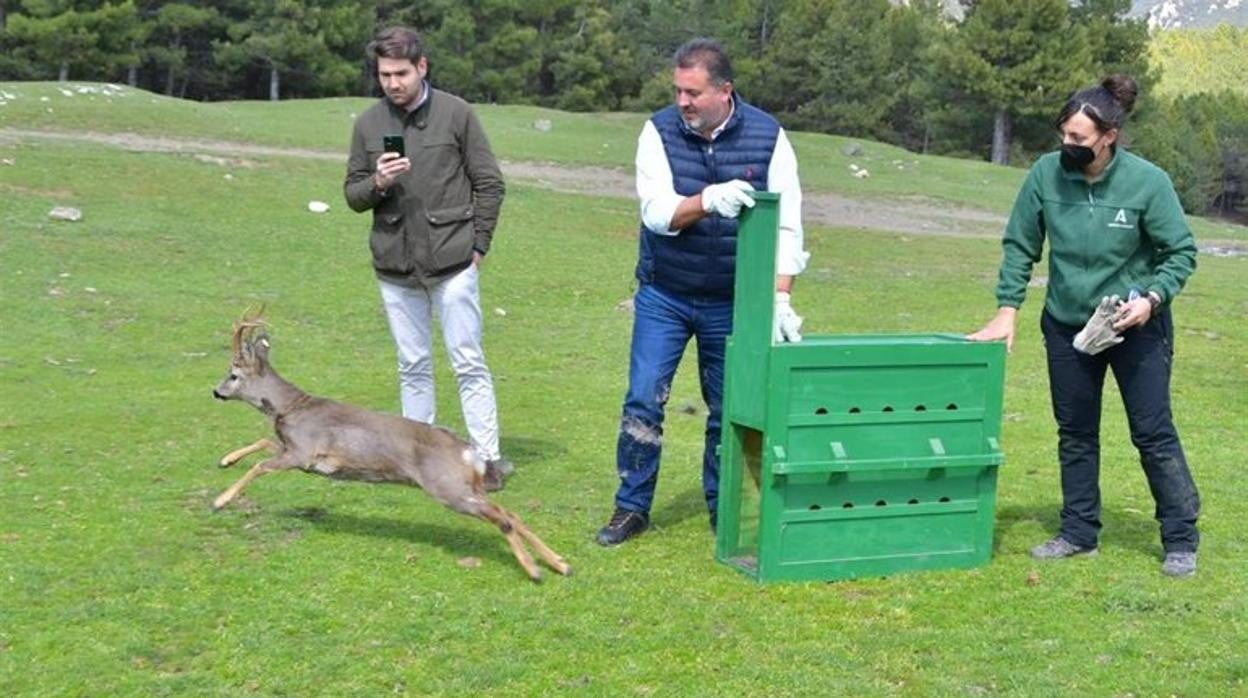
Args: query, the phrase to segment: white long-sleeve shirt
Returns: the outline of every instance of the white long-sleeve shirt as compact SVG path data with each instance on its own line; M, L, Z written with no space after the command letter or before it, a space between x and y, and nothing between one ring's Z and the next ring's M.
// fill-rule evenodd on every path
M779 235L777 243L777 275L798 275L805 269L810 254L804 250L804 236L801 219L801 191L795 154L784 130L780 129L768 169L767 191L779 194ZM639 137L635 161L637 190L643 225L654 234L672 236L678 235L680 231L669 227L678 206L685 197L674 190L672 171L660 136L652 121L647 120ZM713 138L720 134L716 131Z

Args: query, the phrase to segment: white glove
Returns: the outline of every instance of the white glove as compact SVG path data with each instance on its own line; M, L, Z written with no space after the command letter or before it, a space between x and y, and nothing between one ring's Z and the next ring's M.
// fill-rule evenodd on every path
M1118 295L1104 297L1091 317L1085 325L1076 335L1073 341L1073 345L1075 349L1085 354L1094 355L1108 348L1121 343L1125 340L1113 330L1113 325L1121 300Z
M739 214L742 207L751 207L755 204L751 193L755 190L748 182L737 179L722 183L709 185L702 191L701 196L702 207L705 212L712 212L727 218L736 218Z
M797 315L790 306L790 294L786 292L776 292L774 320L773 341L777 343L788 342L801 342L800 330L804 319Z

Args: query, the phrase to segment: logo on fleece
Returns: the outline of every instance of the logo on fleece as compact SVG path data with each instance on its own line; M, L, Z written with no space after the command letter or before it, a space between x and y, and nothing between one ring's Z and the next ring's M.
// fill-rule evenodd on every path
M1127 214L1125 210L1120 208L1115 216L1113 221L1107 224L1107 227L1114 228L1135 230L1135 224L1128 222Z

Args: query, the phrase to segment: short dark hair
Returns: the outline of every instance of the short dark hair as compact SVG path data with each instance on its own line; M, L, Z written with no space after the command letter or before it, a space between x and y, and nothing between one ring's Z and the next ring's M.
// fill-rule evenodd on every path
M1138 86L1134 79L1126 75L1111 75L1102 80L1100 84L1073 93L1063 107L1056 122L1059 131L1075 113L1082 113L1089 117L1101 132L1122 128L1134 106L1139 90Z
M402 26L392 26L380 30L366 47L365 51L369 64L376 64L379 58L400 59L410 59L414 65L424 56L423 42L420 35L416 30Z
M734 75L731 63L723 46L717 41L707 38L696 38L687 42L677 49L673 57L675 66L682 69L688 69L697 66L702 66L707 72L713 84L720 85L734 81Z

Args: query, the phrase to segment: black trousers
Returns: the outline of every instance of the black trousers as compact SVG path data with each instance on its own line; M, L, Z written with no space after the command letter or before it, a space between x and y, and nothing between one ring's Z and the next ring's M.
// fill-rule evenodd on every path
M1169 309L1161 309L1147 324L1126 330L1123 342L1092 357L1074 350L1072 342L1080 327L1061 324L1045 312L1040 322L1046 349L1053 413L1058 426L1062 494L1061 535L1072 543L1086 547L1096 547L1101 526L1101 500L1099 484L1100 454L1099 438L1104 380L1107 369L1112 369L1125 407L1132 441L1136 447L1156 505L1155 516L1160 524L1162 545L1166 552L1195 552L1199 543L1197 524L1201 502L1171 416L1170 382L1173 353L1173 324Z

